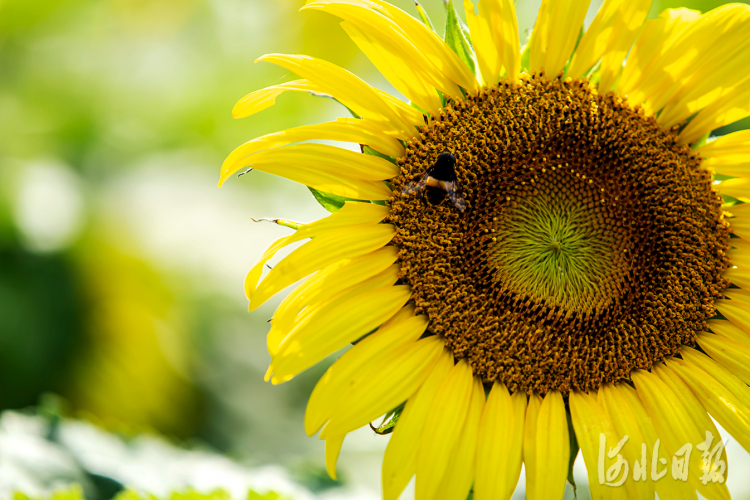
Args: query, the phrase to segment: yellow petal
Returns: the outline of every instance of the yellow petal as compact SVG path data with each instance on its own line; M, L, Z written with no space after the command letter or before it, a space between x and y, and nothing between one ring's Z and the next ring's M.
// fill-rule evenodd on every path
M734 284L745 290L750 289L750 261L746 256L747 252L738 253L733 249L730 253L731 267L722 273L722 277L726 278ZM750 241L739 238L732 238L730 241L735 248L746 243L750 245Z
M415 473L420 442L433 401L448 374L454 366L453 356L449 350L444 349L435 367L417 393L409 399L391 437L384 455L382 476L383 500L397 500L401 493Z
M379 96L396 112L403 117L405 121L413 126L410 130L408 135L400 138L406 140L413 138L419 135L418 130L414 127L419 126L423 126L425 119L423 112L395 97L385 92L375 89Z
M406 302L411 294L410 287L403 285L378 288L347 296L329 304L317 314L310 316L296 326L284 340L280 346L278 354L273 358L273 374L272 383L277 384L287 381L308 368L319 362L327 356L360 338L380 325L395 314ZM370 280L354 288L363 288Z
M410 398L424 382L434 367L444 347L444 341L435 335L401 347L392 357L370 371L367 376L362 378L359 386L353 389L346 401L339 402L328 423L321 433L321 438L350 432L372 421Z
M737 398L738 398L745 407L750 407L750 387L724 366L702 353L690 347L682 346L680 353L685 361L695 366L708 373L713 377Z
M746 79L735 86L705 108L694 118L680 134L680 142L685 144L694 142L707 133L723 126L733 123L750 115L750 79Z
M746 238L741 237L737 238L730 238L729 243L733 248L729 251L734 251L734 249L741 250L745 252L746 254L750 254L750 241ZM725 210L732 208L730 207L724 206ZM746 288L742 288L741 290L746 290ZM740 290L739 288L736 290Z
M697 366L684 360L667 360L667 366L680 376L680 377L721 426L729 432L746 450L750 450L750 409L743 400L734 395L731 391L708 373Z
M401 311L396 316L383 325L374 333L365 338L350 349L330 367L317 383L308 402L305 415L305 429L308 435L312 436L330 419L340 401L346 401L354 389L360 387L369 374L376 368L382 368L388 360L393 358L402 346L414 343L427 328L426 316L414 316L404 319ZM413 308L405 307L401 310L413 313ZM402 319L396 322L397 317Z
M347 201L338 212L319 220L301 226L291 235L281 238L275 242L266 250L261 258L248 274L245 283L246 294L251 301L265 265L277 252L289 244L313 237L328 235L332 232L339 232L348 226L375 225L386 217L391 212L388 207L368 203L354 202ZM341 257L330 261L327 266L341 259L350 257ZM370 252L361 252L360 255Z
M491 85L497 82L501 73L503 56L502 47L496 45L492 34L491 22L497 22L496 13L499 2L494 0L479 0L480 15L475 14L471 0L463 0L466 17L466 21L470 31L472 44L476 54L477 62L482 79L485 85ZM490 13L483 15L482 8Z
M511 396L503 384L495 383L490 393L480 422L476 464L476 476L474 488L474 499L479 500L507 500L511 497L516 487L521 470L526 396L523 392L516 392Z
M579 78L591 69L598 61L602 60L599 85L600 92L606 92L612 88L622 69L622 63L644 22L648 14L652 0L606 0L602 5L593 21L581 39L575 53L572 57L568 75L573 78Z
M389 246L363 256L342 260L314 274L287 296L278 307L274 314L268 340L269 354L274 355L277 351L278 345L292 327L317 306L348 288L383 272L387 269L397 260L398 248Z
M407 54L400 53L401 57L394 57L394 52L398 53L397 49L388 46L394 45L393 38L386 36L377 37L363 32L353 24L347 21L340 23L343 29L360 49L392 85L411 101L424 110L434 115L437 114L442 105L440 98L434 87L420 74L418 62L407 59Z
M366 37L370 44L374 44L381 54L385 53L393 62L400 61L399 67L408 67L410 73L416 74L420 80L432 86L432 95L437 96L435 88L455 97L461 95L459 87L436 66L431 61L409 37L407 33L393 21L366 6L364 2L356 2L352 4L320 1L308 3L303 9L312 9L323 10L347 21L347 26L356 28L357 33L360 37ZM434 104L434 99L422 101L432 103L427 110L431 109ZM376 57L373 62L381 60L380 56ZM371 51L365 52L369 59ZM423 99L427 99L430 95L424 95ZM406 75L400 75L399 80Z
M370 125L366 121L352 118L339 118L338 120L315 125L302 126L262 136L247 142L235 149L225 161L222 168L220 184L224 182L230 175L240 169L239 164L253 162L248 157L261 151L293 143L315 139L348 142L370 146L377 151L389 156L398 157L404 155L404 148L398 140L383 134L376 128Z
M353 74L338 66L323 60L302 55L268 54L256 59L260 61L271 62L291 71L313 83L324 92L329 94L363 118L372 120L384 124L389 132L401 134L405 137L411 137L413 133L412 126L404 121L380 96L371 86Z
M462 359L454 367L443 382L434 399L425 422L425 431L422 435L417 458L416 479L416 500L431 500L435 498L439 487L449 465L451 456L456 452L461 436L461 430L466 422L473 391L473 376L466 360Z
M305 414L305 431L309 437L316 433L331 417L339 402L349 397L351 392L362 385L365 375L382 366L404 346L415 343L427 327L427 319L423 316L413 316L414 308L408 306L403 308L392 318L385 323L374 333L364 338L341 356L323 375L315 386L308 402Z
M336 465L345 436L344 434L340 436L337 436L327 439L325 445L325 451L326 469L329 475L333 480L337 480L336 469Z
M620 441L624 436L628 436L628 440L622 448L622 454L630 465L627 479L623 487L628 494L628 498L645 499L654 499L654 482L649 479L648 470L648 465L651 459L650 453L653 449L654 437L651 442L642 430L639 420L627 399L614 384L605 384L599 388L598 398L613 426L615 432L616 440L609 443L609 449ZM634 477L637 467L646 467L642 470L646 477L639 475ZM666 500L670 497L663 497L660 493L660 500ZM646 460L642 459L645 450ZM641 418L648 418L644 414Z
M730 39L741 30L742 18L742 9L736 5L729 5L715 9L688 23L682 32L655 57L648 75L648 81L642 80L638 89L644 91L645 100L649 101L650 107L655 110L668 109L677 104L681 96L690 87L689 83L695 72L703 64L711 64L705 62L716 58L705 46L702 42L707 39L716 37L719 33L728 35ZM658 118L660 123L664 123L664 117L671 118L663 113ZM675 29L681 29L679 25Z
M374 332L360 341L340 357L326 372L318 382L309 399L305 416L305 428L308 435L313 435L328 421L339 403L349 397L352 392L361 386L367 374L380 367L390 359L404 346L416 342L427 327L426 317L413 315L414 307L407 305Z
M673 477L670 471L668 459L670 458L664 449L653 423L635 390L626 384L617 384L614 392L619 393L621 399L616 398L616 394L609 396L605 393L602 399L605 405L610 404L608 412L621 435L628 434L636 445L635 449L630 449L637 454L639 462L647 464L645 487L650 491L654 489L658 495L660 500L677 500L698 499L694 488L687 483ZM624 407L611 407L612 397L616 401L620 401L626 403L633 420L626 418ZM654 447L658 439L660 444L658 450ZM662 458L667 466L663 466L659 462ZM634 423L642 434L641 440ZM642 451L646 451L646 457L644 461ZM650 493L641 498L651 498ZM657 459L652 455L656 449ZM657 474L657 478L653 478L653 474ZM646 449L642 450L645 442Z
M350 258L369 253L386 245L392 238L394 234L393 227L385 224L373 225L363 224L349 227L344 230L330 231L313 237L313 239L296 249L272 268L254 291L251 281L246 281L246 291L250 300L250 310L254 310L275 294L310 274L344 258Z
M725 210L732 214L732 218L727 219L732 233L742 238L746 238L750 237L750 208L750 203L732 205ZM732 252L734 257L739 252ZM747 252L740 252L743 254L747 256Z
M675 394L679 394L684 406L688 411L696 427L704 431L708 431L718 439L720 435L713 421L707 413L707 409L703 406L701 402L690 390L688 386L674 371L671 367L660 363L651 370L666 383ZM722 459L726 460L726 453L724 449L722 453Z
M620 498L626 489L604 485L605 479L603 467L599 469L599 464L604 462L604 457L600 457L601 435L605 437L605 443L610 449L616 446L622 437L616 433L607 413L594 397L582 392L572 391L569 396L570 408L572 422L585 464L588 472L589 484L592 499L596 500L608 498ZM615 483L620 480L620 476L609 482Z
M669 96L662 96L662 100L657 100L657 109L662 104L668 104L659 115L658 121L663 127L668 128L686 119L698 111L718 101L728 94L748 76L744 71L750 61L750 39L746 36L750 28L750 6L737 4L722 7L707 13L693 31L677 44L676 51L686 47L692 51L684 56L689 59L694 58L693 62L686 68L680 60L665 70L672 73L673 81ZM713 34L715 41L709 48L700 43L701 37L709 36Z
M716 300L714 304L718 311L736 327L746 331L750 331L750 313L745 305L735 300Z
M462 430L460 439L456 450L451 457L446 473L438 490L440 500L466 500L471 490L474 481L476 453L479 423L485 403L485 393L483 385L480 379L474 378L473 391L466 421Z
M534 416L534 412L527 411L526 425L529 432L525 432L524 445L524 461L526 465L527 485L527 499L532 500L542 500L563 499L567 477L570 449L567 420L565 406L561 394L556 391L552 391L547 394L539 407L535 428L529 428L529 418ZM532 439L527 446L533 446L535 450L532 455L526 453L527 445L527 436ZM529 409L533 406L530 400ZM533 432L533 437L528 435Z
M673 456L686 444L690 443L693 448L705 440L706 431L711 432L717 441L721 437L698 402L696 406L694 397L683 383L677 383L677 377L665 367L655 367L653 374L638 369L631 374L639 396L651 417L655 427L668 455ZM724 484L712 483L702 484L697 473L687 474L687 482L708 500L731 498ZM693 450L690 455L688 466L693 472L701 470L704 464L700 454ZM678 394L673 389L679 386L683 389ZM703 416L699 415L702 410Z
M747 176L750 172L750 130L744 130L722 136L695 149L695 152L705 157L701 165L721 174L738 177L742 177Z
M297 80L271 86L260 90L249 93L237 102L232 111L233 118L242 118L250 116L274 105L277 97L282 93L286 91L311 92L318 92L320 89L312 83L306 80Z
M750 202L750 186L748 186L748 179L740 178L735 178L722 181L718 186L718 191L723 194L727 194L746 202Z
M467 90L479 90L478 82L470 70L450 47L446 44L444 40L420 21L389 3L383 0L363 0L369 5L377 9L380 13L393 20L407 35L410 40L422 51L439 70L457 84Z
M513 81L518 79L520 68L520 47L515 7L511 0L479 0L478 5L479 15L474 14L474 7L470 0L464 0L464 6L473 44L483 81L487 85L492 85L498 81L503 67L508 78Z
M427 61L439 71L434 76L443 80L438 88L446 86L451 82L464 88L470 90L478 89L478 83L468 68L451 48L436 34L419 21L397 8L385 2L377 0L310 0L304 8L314 8L331 12L336 11L336 15L341 17L341 12L348 10L342 6L354 6L377 15L361 12L369 22L357 26L360 30L372 33L379 30L392 33L404 38L407 43L402 46L408 50L408 45L412 45L422 53Z
M729 288L723 290L722 293L730 302L737 304L741 304L750 307L750 292L743 289L737 288ZM735 241L731 241L732 245L734 246ZM726 300L722 302L727 302Z
M572 53L589 6L590 0L580 0L573 2L561 0L543 0L531 36L530 56L529 65L532 72L544 71L547 76L553 78L562 72L566 62Z
M510 0L501 0L502 12L502 29L496 28L494 37L495 43L503 48L503 64L505 72L505 76L512 81L517 81L519 77L521 59L517 17L514 2Z
M746 177L750 176L750 161L747 156L739 156L734 158L727 157L719 158L711 158L702 162L701 166L714 173L734 177Z
M618 85L618 92L627 95L632 103L636 104L644 102L650 96L664 86L663 80L669 81L669 76L665 71L664 59L680 36L700 17L700 12L682 8L680 9L667 9L656 19L646 21L629 55Z
M221 166L221 183L238 170L251 166L254 169L277 175L308 185L327 183L337 184L337 178L348 179L350 184L360 180L383 180L392 178L399 174L398 166L378 156L365 154L329 145L308 143L253 152L253 145L247 148L247 143L233 151ZM363 183L364 187L369 183Z
M708 326L711 331L715 333L723 336L733 341L745 344L750 348L750 335L746 332L734 325L729 321L716 319L708 320ZM745 325L748 330L750 330L750 325Z
M526 492L527 498L531 499L540 498L537 494L537 483L536 478L538 465L543 469L544 463L538 464L537 455L537 428L539 413L543 398L532 392L529 396L524 423L524 429L522 451L525 470Z
M750 348L745 344L738 343L731 340L720 335L712 335L699 332L697 336L697 341L701 348L712 358L733 373L747 384L750 385Z
M354 279L348 284L341 283L342 287L326 298L311 303L290 322L280 321L270 329L268 342L269 352L274 358L281 353L283 344L288 342L305 343L310 322L314 325L321 321L321 315L330 314L330 310L338 302L364 292L378 288L387 287L394 284L398 278L398 265L392 265L382 271L378 272L363 280Z

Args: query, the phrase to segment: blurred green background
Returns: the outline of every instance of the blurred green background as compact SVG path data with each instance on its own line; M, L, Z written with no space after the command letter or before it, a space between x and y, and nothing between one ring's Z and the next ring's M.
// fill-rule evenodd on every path
M320 366L278 388L261 382L269 359L265 347L266 322L278 300L249 315L241 284L245 274L270 242L287 233L286 229L250 219L276 216L308 222L325 214L304 188L256 171L217 189L219 164L234 147L258 135L343 115L334 102L305 95L284 95L274 108L241 122L230 119L231 106L245 93L295 77L274 66L252 62L266 52L306 53L343 65L382 89L395 92L347 38L335 18L316 12L297 13L305 0L0 0L0 410L25 409L27 413L59 413L85 420L119 436L164 436L168 443L213 450L251 468L275 463L310 491L326 491L322 442L305 437L302 423L306 399L325 366ZM341 465L350 498L378 498L380 456L387 440L362 430L345 444ZM653 16L666 7L686 6L706 11L722 1L655 1ZM521 32L532 25L540 1L517 1ZM442 0L422 1L437 27L445 20ZM0 492L19 487L18 475L5 473L0 456ZM393 0L394 4L415 15L412 0ZM106 486L91 487L106 498ZM8 423L7 433L24 432ZM600 3L593 1L589 21Z

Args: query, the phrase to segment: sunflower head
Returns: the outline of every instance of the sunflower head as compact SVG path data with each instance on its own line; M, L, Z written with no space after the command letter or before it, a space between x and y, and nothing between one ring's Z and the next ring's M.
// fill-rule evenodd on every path
M589 3L543 0L532 34L521 49L514 4L509 0L464 0L465 24L450 1L444 39L437 34L419 3L418 19L381 0L309 0L303 10L320 10L342 18L342 28L407 101L394 98L334 64L306 56L273 54L260 57L296 73L301 78L253 92L236 104L234 116L249 116L270 106L286 90L331 96L354 116L290 129L251 140L233 151L222 166L222 181L246 166L304 183L332 215L308 224L282 222L295 231L272 245L248 275L246 289L252 310L287 286L304 279L277 307L267 341L272 360L267 376L274 384L286 381L335 352L354 343L323 376L309 400L305 430L326 440L326 460L332 477L345 435L385 414L379 433L393 433L383 463L383 495L395 500L415 473L417 499L510 498L524 463L527 498L560 499L579 447L587 466L592 497L600 498L618 486L627 498L729 497L715 461L727 461L712 417L750 449L750 301L747 247L745 168L750 162L750 136L747 131L709 139L712 131L750 114L750 7L733 3L704 14L681 8L647 20L650 0L605 0L589 27L578 37ZM662 456L683 456L684 469L673 467L671 477L619 474L621 461L644 465L645 449L658 464ZM264 276L263 267L282 247L306 240ZM354 142L354 150L305 140ZM685 454L686 445L714 452ZM620 450L600 457L600 448Z

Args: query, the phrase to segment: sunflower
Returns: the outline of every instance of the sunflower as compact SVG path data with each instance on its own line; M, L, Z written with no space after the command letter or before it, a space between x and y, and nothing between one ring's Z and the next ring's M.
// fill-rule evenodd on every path
M750 213L746 175L750 159L750 131L711 138L712 131L750 115L750 6L733 3L706 13L676 8L647 21L651 0L605 0L587 30L582 29L589 1L543 0L530 40L522 48L512 0L464 0L465 24L450 1L444 40L417 3L420 20L381 0L309 0L302 10L319 10L338 16L346 33L408 102L376 89L348 71L323 60L301 55L270 54L260 57L301 77L245 95L234 108L234 117L246 117L272 106L279 95L291 90L333 97L353 115L255 138L234 150L222 166L221 182L247 166L305 184L333 214L308 224L282 222L296 231L270 246L245 281L251 311L291 284L304 280L278 305L267 339L272 361L266 377L278 385L353 343L326 372L311 394L305 417L305 431L326 441L326 462L331 476L346 434L386 415L377 432L391 433L382 469L383 497L394 500L415 475L416 499L510 499L524 465L529 499L561 499L579 449L587 469L592 498L603 498L728 498L724 444L711 416L746 449L750 449ZM304 242L262 277L263 266L284 246ZM353 142L359 151L305 140Z

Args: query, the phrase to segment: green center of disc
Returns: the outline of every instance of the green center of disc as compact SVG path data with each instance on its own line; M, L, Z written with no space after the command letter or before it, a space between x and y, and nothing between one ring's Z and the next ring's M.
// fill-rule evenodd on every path
M498 283L506 289L519 296L525 296L552 307L559 306L586 313L598 310L609 303L612 297L603 296L600 284L618 278L627 253L629 234L607 209L596 204L596 190L592 181L588 183L563 165L537 173L507 193L493 225L494 246L491 250L491 260L495 265Z

